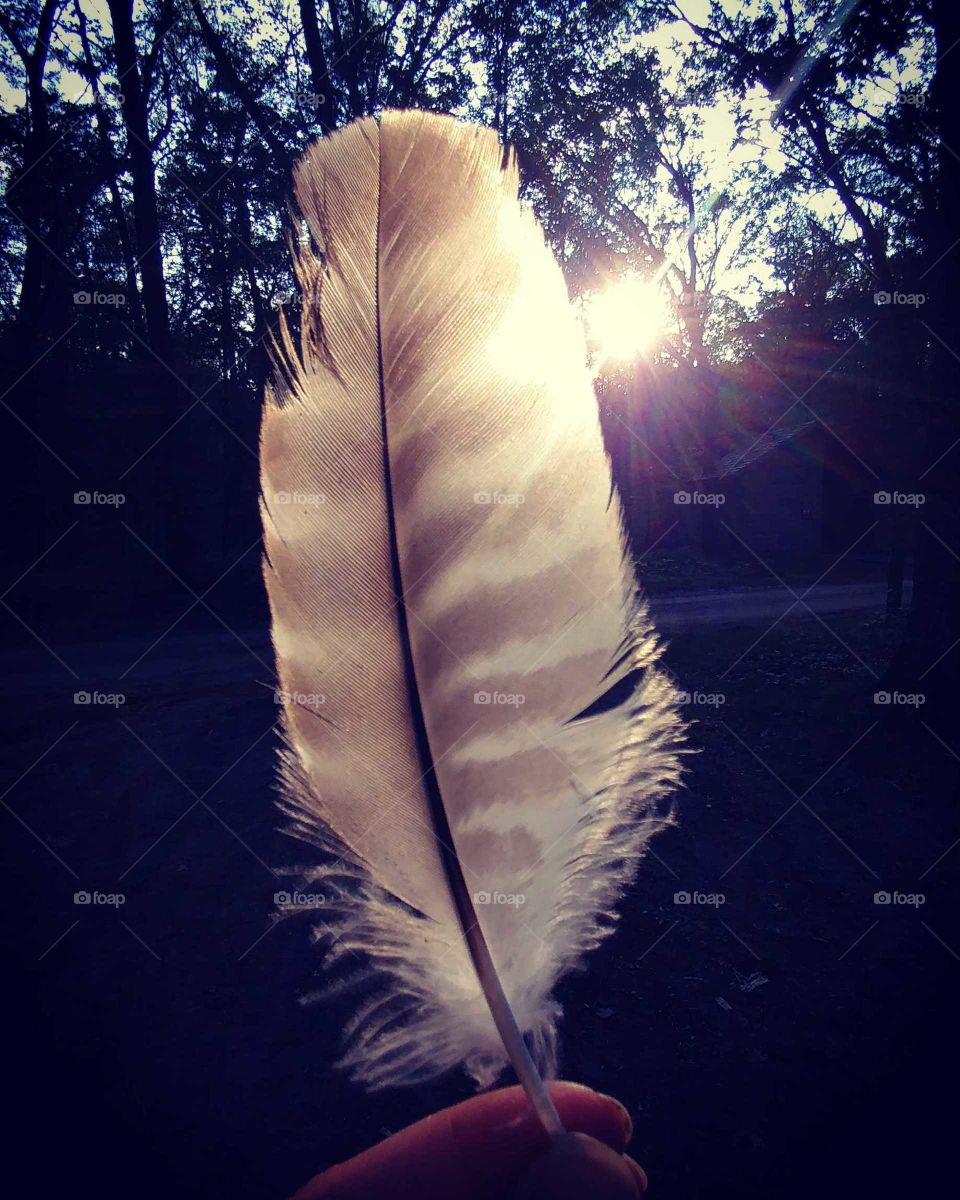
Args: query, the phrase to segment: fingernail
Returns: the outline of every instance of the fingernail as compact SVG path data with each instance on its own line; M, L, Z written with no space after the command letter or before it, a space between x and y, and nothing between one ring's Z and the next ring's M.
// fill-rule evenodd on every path
M633 1130L633 1123L629 1113L625 1106L618 1099L602 1093L597 1093L600 1098L610 1104L616 1109L618 1117L622 1125L624 1133L624 1145L628 1144L632 1136Z
M628 1155L624 1154L624 1159L636 1175L641 1191L645 1193L648 1187L648 1179L646 1173L640 1165Z

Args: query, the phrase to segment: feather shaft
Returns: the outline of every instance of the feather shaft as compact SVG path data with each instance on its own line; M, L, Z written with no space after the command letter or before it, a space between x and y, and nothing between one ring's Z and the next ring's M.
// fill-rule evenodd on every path
M556 1136L565 1133L564 1125L524 1040L488 947L457 853L437 779L419 696L419 689L413 686L410 708L426 786L443 862L457 914L481 988L511 1064L535 1113L549 1135ZM397 622L403 649L403 660L410 679L416 680L398 544L390 466L390 442L386 417L386 390L383 367L383 343L377 319L377 362L380 384L380 412L383 424L383 447L388 519L390 526L390 555L397 595ZM375 304L379 315L379 270L374 285ZM380 233L379 208L377 225L377 255L379 263Z
M438 834L455 904L479 982L510 1061L534 1111L540 1119L547 1133L552 1136L563 1134L565 1130L556 1108L525 1042L498 975L466 883L462 866L454 848L445 811L437 791L438 802L442 805L438 816Z
M434 767L416 677L399 553L390 460L386 386L384 378L380 312L379 275L377 270L374 283L377 339L377 359L380 387L384 466L390 539L391 567L395 585L397 619L405 668L414 685L411 689L411 715L426 788L435 825L434 829L457 914L481 989L511 1064L535 1112L549 1135L557 1136L566 1132L556 1108L524 1040L494 964L465 879L462 865L456 851L448 817ZM383 208L379 205L377 227L377 262L380 257L380 214Z

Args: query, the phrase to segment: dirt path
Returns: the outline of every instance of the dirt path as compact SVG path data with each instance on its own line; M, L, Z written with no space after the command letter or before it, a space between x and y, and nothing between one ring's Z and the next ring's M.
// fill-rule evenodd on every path
M872 582L868 583L834 585L821 584L808 589L799 585L791 591L785 586L759 590L727 591L700 591L654 596L649 599L658 626L670 633L711 625L726 624L754 624L779 619L809 619L816 614L857 611L873 608L882 610L885 603L885 584ZM906 582L904 589L904 607L908 606L912 593L912 583Z

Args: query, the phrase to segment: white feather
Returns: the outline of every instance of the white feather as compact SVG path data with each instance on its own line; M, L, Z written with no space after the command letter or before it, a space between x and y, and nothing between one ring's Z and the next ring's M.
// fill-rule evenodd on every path
M517 172L490 132L424 113L387 113L351 126L314 146L297 167L296 195L322 254L299 253L304 326L298 356L285 335L286 379L267 394L262 433L263 518L278 670L284 694L324 696L323 706L285 705L284 805L294 832L324 849L307 882L325 896L319 929L334 962L363 963L382 985L350 1022L342 1065L370 1087L421 1081L463 1064L481 1085L495 1081L507 1057L463 933L478 921L513 1015L542 1070L553 1070L559 1009L551 995L557 980L611 931L616 905L651 835L669 819L661 804L677 782L680 727L673 685L655 666L660 649L629 564L581 335L559 271L532 216L517 200ZM450 889L450 864L436 839L438 794L474 909L464 917ZM280 502L297 494L324 497L316 504Z

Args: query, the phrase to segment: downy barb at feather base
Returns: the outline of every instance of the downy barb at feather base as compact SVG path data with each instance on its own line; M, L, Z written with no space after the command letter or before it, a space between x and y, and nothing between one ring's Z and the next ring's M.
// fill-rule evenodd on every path
M261 439L265 575L284 711L283 800L291 831L321 849L305 890L324 894L319 930L332 959L356 974L357 956L381 986L366 998L347 1029L342 1066L370 1087L418 1082L463 1065L481 1086L493 1083L508 1059L464 933L480 931L513 1015L540 1069L550 1074L556 1059L556 981L612 930L615 905L652 834L669 819L665 800L678 782L681 727L673 684L655 665L660 649L627 554L580 329L561 274L534 218L517 199L517 169L492 132L436 115L392 111L355 123L310 147L297 167L294 190L316 246L296 253L303 314L299 349L283 326L282 362L266 398Z

